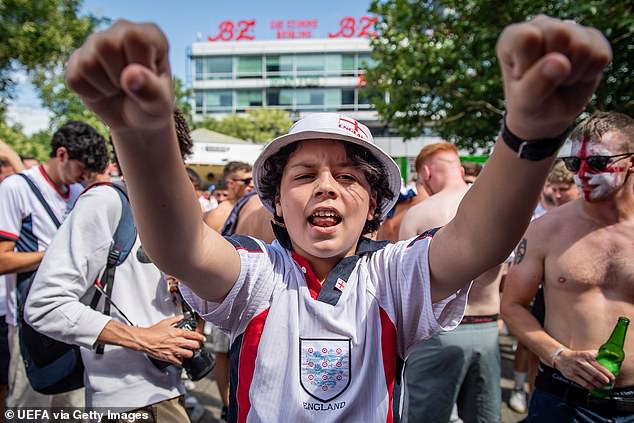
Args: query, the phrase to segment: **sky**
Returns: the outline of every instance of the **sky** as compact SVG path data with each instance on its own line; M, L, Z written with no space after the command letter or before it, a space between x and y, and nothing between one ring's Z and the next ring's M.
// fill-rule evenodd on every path
M238 35L241 29L246 27L242 20L256 22L245 32L257 40L275 39L277 30L272 28L275 24L284 26L280 30L293 30L291 21L316 21L316 27L310 30L312 38L326 38L329 33L336 33L339 29L339 22L343 17L350 16L359 21L361 17L368 14L369 0L320 0L314 1L294 0L124 0L83 0L82 13L108 17L113 20L121 18L139 22L153 22L158 24L164 32L170 44L170 60L173 74L185 82L189 80L187 73L188 69L187 49L198 40L205 41L209 36L214 37L219 35L219 25L224 21L231 21L236 29L234 37ZM25 133L30 134L48 126L48 114L42 109L37 95L24 76L17 74L17 79L21 82L18 88L18 96L9 109L8 114L9 120L23 124Z

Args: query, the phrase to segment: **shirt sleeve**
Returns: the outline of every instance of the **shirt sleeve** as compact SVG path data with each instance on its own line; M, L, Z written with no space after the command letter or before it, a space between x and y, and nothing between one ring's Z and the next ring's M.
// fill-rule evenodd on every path
M81 196L73 209L58 231L47 251L34 279L25 307L25 319L35 329L57 340L82 346L89 349L93 347L97 338L111 317L89 307L94 291L92 287L95 280L99 278L105 267L110 246L121 215L121 205L118 195L113 189L104 186L93 188Z
M240 273L234 285L221 304L202 299L184 284L181 289L184 298L204 319L209 321L231 335L231 340L244 331L250 320L268 306L275 286L275 273L274 266L276 253L272 248L253 238L235 235L225 238L233 244L240 256Z
M19 237L23 218L25 217L25 207L23 190L28 188L25 181L22 181L20 177L14 175L4 180L0 186L0 240L6 240L17 241Z
M448 331L454 329L460 323L465 311L470 284L447 298L436 303L432 303L431 296L430 273L428 258L429 246L432 241L433 234L426 233L417 237L388 246L383 257L379 257L386 262L380 264L384 269L382 281L377 288L379 299L394 322L397 330L397 348L401 357L406 358L411 350L417 343L442 331Z

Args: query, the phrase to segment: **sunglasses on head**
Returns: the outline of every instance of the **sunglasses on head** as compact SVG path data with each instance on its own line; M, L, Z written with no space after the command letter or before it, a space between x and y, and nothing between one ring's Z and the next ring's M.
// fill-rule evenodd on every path
M578 172L581 166L581 161L586 161L588 166L598 171L603 171L611 164L624 158L634 155L634 153L625 153L611 156L598 155L590 156L585 158L575 157L577 156L563 157L561 159L568 170L574 173Z
M247 177L249 178L244 178L240 179L236 178L231 178L231 180L237 182L241 182L245 184L245 185L249 185L251 182L253 178L251 177Z

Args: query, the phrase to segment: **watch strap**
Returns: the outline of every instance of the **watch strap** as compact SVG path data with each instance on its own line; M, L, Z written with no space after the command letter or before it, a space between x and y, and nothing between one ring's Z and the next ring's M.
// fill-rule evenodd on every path
M506 115L503 121L501 133L501 137L507 146L517 153L518 158L534 161L539 161L551 157L557 153L566 140L573 126L571 126L558 136L553 138L532 140L525 140L518 137L509 130L506 124Z

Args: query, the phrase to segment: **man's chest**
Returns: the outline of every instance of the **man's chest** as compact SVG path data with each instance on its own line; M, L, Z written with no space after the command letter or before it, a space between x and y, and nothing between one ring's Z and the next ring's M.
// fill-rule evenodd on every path
M618 292L634 300L634 231L623 226L619 227L615 226L572 237L557 244L553 252L547 256L545 264L545 277L547 282L556 284L565 289L583 290L598 287L605 290Z

